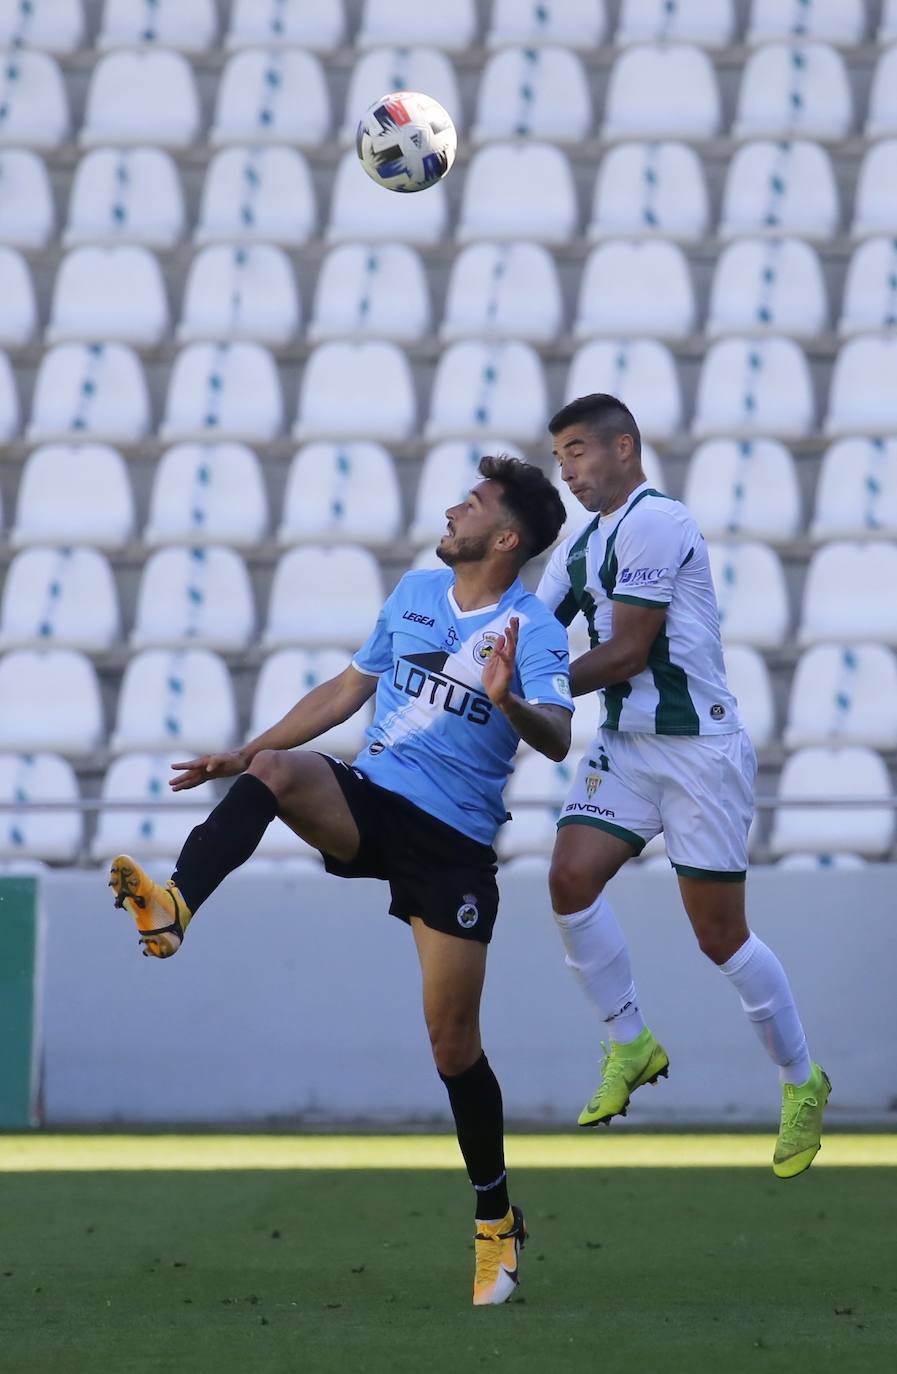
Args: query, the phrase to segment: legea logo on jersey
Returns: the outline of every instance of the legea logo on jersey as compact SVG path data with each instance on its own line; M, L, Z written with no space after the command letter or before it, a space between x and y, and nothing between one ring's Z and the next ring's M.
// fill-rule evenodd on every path
M403 620L410 621L432 628L435 623L433 618L410 610L406 610L403 615Z
M640 586L647 586L656 584L669 574L669 567L650 568L627 568L622 570L619 579L619 585Z

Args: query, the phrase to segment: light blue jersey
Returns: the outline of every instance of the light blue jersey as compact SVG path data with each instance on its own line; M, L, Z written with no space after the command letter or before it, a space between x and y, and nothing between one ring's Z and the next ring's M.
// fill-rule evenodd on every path
M358 672L379 677L374 721L367 731L367 743L354 764L377 785L400 794L418 807L481 843L491 844L507 813L501 797L520 738L502 711L493 705L482 686L482 673L498 637L504 632L512 615L520 619L513 692L531 703L551 703L572 711L567 634L550 610L516 580L495 605L472 611L460 611L453 595L453 573L449 569L406 573L383 606L371 636L352 661Z

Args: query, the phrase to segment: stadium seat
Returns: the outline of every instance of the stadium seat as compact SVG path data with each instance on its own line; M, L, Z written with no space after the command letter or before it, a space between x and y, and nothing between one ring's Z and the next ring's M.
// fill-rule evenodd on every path
M556 44L573 49L591 50L600 46L606 34L605 0L564 0L563 4L533 4L531 0L494 0L490 24L485 40L487 48L501 48L516 44L532 47L543 44Z
M191 343L179 353L172 367L160 437L164 440L227 438L255 442L268 441L281 431L283 423L283 401L280 382L273 357L267 349L253 342Z
M270 47L281 44L322 52L331 52L343 42L345 34L344 0L316 0L312 6L305 0L234 0L231 10L230 23L225 39L225 47L229 49L259 45Z
M842 438L831 446L822 459L816 490L815 510L809 533L814 539L853 538L884 533L897 536L897 439L880 437L862 438Z
M129 242L159 249L170 249L182 238L185 226L184 200L177 169L171 157L159 148L139 147L131 149L99 148L82 158L75 173L63 243L67 246L89 243Z
M897 0L883 0L880 23L877 38L880 46L897 38Z
M171 775L170 754L127 753L114 760L107 771L102 786L102 800L116 804L116 809L101 810L98 814L97 829L89 850L93 859L103 861L121 852L131 854L141 862L155 858L168 858L178 853L191 830L205 820L216 799L211 789L173 792L168 784ZM133 809L122 808L121 803L133 803Z
M707 538L752 537L771 542L793 539L801 528L801 505L799 484L794 459L781 442L769 439L741 440L721 438L707 441L700 445L690 460L683 499Z
M191 262L184 294L183 313L176 333L180 343L207 340L251 340L274 347L287 345L295 337L300 327L301 307L292 266L285 252L274 245L245 243L236 245L216 244L203 249Z
M617 47L640 43L672 42L693 44L712 49L724 47L733 40L735 21L733 0L690 0L684 4L662 0L622 0L619 19L614 41Z
M12 145L46 149L56 148L68 138L70 130L68 102L62 74L55 60L44 52L13 48L0 52L0 145Z
M50 343L72 340L101 339L121 341L140 347L151 347L158 344L171 328L165 282L157 260L146 248L133 245L78 247L65 257L56 276L46 337Z
M472 157L463 188L457 238L461 243L479 239L519 239L523 233L527 239L552 244L564 244L574 236L578 221L577 199L570 165L565 155L554 146L534 141L526 141L514 144L498 144L478 150Z
M329 547L303 546L286 551L277 565L271 590L267 623L261 640L267 649L295 645L322 646L344 646L351 651L357 650L373 630L384 599L382 580L379 565L371 552L354 545Z
M26 249L39 249L45 246L53 234L55 218L51 188L46 168L40 157L32 152L20 149L7 149L0 147L0 242Z
M354 150L346 152L338 164L334 179L330 217L325 236L328 242L369 242L381 240L396 241L419 245L435 244L444 234L448 220L448 207L444 185L439 183L427 189L426 194L407 195L387 194L363 173Z
M897 234L897 138L883 140L867 149L860 166L853 205L854 215L850 235L856 240L872 235L886 233L890 236Z
M108 650L120 637L120 615L115 579L107 559L93 548L54 547L28 548L16 554L9 565L0 606L0 648L65 646L91 652Z
M513 338L534 344L548 344L559 336L563 322L563 302L557 268L551 255L542 245L526 242L473 243L459 253L452 265L446 296L445 314L439 333L443 340L452 341L464 338Z
M686 259L681 249L673 243L647 240L634 242L616 241L603 244L592 251L586 263L581 280L574 337L581 339L604 335L619 338L636 335L652 335L670 339L686 338L694 329L696 310L694 291Z
M513 445L502 440L468 441L448 440L435 445L427 454L421 466L415 500L415 512L408 536L415 545L435 545L446 530L446 509L458 503L481 478L477 470L481 456L502 453L522 458L520 450Z
M525 343L468 341L452 344L440 357L433 384L429 417L424 431L427 438L469 437L486 434L504 434L518 442L534 442L542 438L548 413L547 391L541 362L535 350Z
M684 144L672 142L626 142L607 151L602 159L595 184L591 216L586 236L590 241L619 236L635 237L658 236L689 242L700 240L708 231L709 201L703 166L695 151Z
M821 644L808 649L800 658L791 683L784 743L789 749L812 744L835 743L861 744L882 749L897 749L897 659L892 651L878 643L851 645Z
M248 547L263 541L268 527L268 506L264 480L259 460L250 448L238 443L195 444L183 443L174 446L161 456L155 475L150 499L149 516L143 539L149 547L172 543L192 544L217 543L238 547Z
M721 114L720 97L714 68L705 51L691 44L642 44L625 49L616 58L609 77L602 137L608 140L654 138L708 139L719 133Z
M71 802L76 804L68 811L30 810L0 810L0 858L6 860L24 857L61 863L74 862L83 841L83 821L77 806L79 795L77 780L71 764L53 753L19 754L0 755L0 800L7 802L36 803Z
M0 441L5 441L17 434L20 426L20 415L18 395L14 373L8 358L5 353L0 352Z
M109 743L112 752L177 750L177 757L181 758L225 750L235 742L237 731L237 714L234 692L227 666L218 655L206 649L173 650L167 649L149 649L134 655L126 666L118 699L115 726Z
M0 313L0 345L13 348L25 346L33 339L37 326L37 308L33 284L27 262L20 252L12 248L0 247L0 299L2 306ZM2 171L0 171L0 186L2 186Z
M266 730L283 717L287 711L316 686L341 674L350 665L350 655L343 649L284 649L272 654L264 661L257 678L253 700L249 732L251 739ZM314 750L350 759L363 747L365 730L371 721L373 704L371 700L347 720L316 737L313 743Z
M19 484L15 524L10 533L10 544L17 548L35 544L84 545L108 549L121 549L133 535L135 518L134 501L128 469L120 453L105 445L85 444L75 446L47 445L32 452L25 462Z
M518 762L509 782L505 796L513 819L499 830L497 849L500 858L507 860L526 854L550 855L555 841L557 816L575 775L576 763L570 759L557 763L536 752L527 752Z
M774 43L762 47L748 58L742 77L732 134L736 139L801 137L823 140L837 140L847 136L853 123L852 100L845 61L829 44L813 43Z
M101 692L95 668L87 656L77 650L56 648L44 650L13 650L0 658L0 750L36 753L44 750L71 756L91 754L104 742L104 723Z
M805 354L793 340L779 337L759 338L732 337L713 343L707 350L700 373L692 432L699 437L721 434L753 436L801 437L810 433L814 424L815 404L809 368Z
M842 314L838 324L838 335L845 337L860 333L881 331L897 327L897 238L883 237L870 238L856 249L849 264L844 292Z
M836 234L840 218L838 195L830 156L820 145L805 140L783 141L759 140L747 144L737 150L729 165L724 190L719 233L722 238L756 235L777 236L789 234L813 240L828 240Z
M775 705L769 671L762 655L754 648L747 645L727 643L724 650L725 669L728 686L737 699L740 715L756 749L765 749L775 739Z
M829 408L825 423L825 432L830 435L869 434L875 435L897 430L897 338L865 336L851 339L840 348L833 371L829 397Z
M779 781L778 796L781 801L815 800L827 804L804 807L794 805L781 807L775 812L770 840L770 850L775 856L793 852L828 853L845 850L872 857L884 855L894 842L895 811L889 806L839 808L836 801L854 798L890 800L892 793L887 769L882 759L870 749L858 746L847 746L842 748L811 747L799 750L787 760Z
M745 40L750 46L787 38L806 38L848 46L863 42L866 23L863 0L799 0L788 5L781 0L752 0L750 16Z
M105 0L102 23L95 45L101 50L150 45L192 53L205 52L216 44L218 26L215 0L191 0L188 5L179 0Z
M357 47L364 48L386 44L409 46L424 44L450 51L463 52L473 44L478 27L475 0L453 0L452 5L409 5L406 0L364 0L360 26L355 40Z
M422 338L431 329L431 309L427 276L419 254L406 244L359 244L342 245L330 251L319 267L316 278L313 314L307 333L311 342L340 338L377 338L409 343Z
M245 49L230 58L218 83L215 113L209 136L211 145L239 143L284 143L317 147L329 136L331 125L330 97L324 72L318 57L299 49L280 46L269 50Z
M387 441L401 441L411 436L415 424L416 402L412 373L407 355L394 344L380 341L365 342L331 342L322 344L314 349L302 374L297 417L292 433L299 439L335 436L339 438L370 438ZM351 387L347 387L347 378L351 378Z
M828 310L822 269L818 254L808 243L796 238L739 239L728 245L718 258L714 272L706 331L712 337L727 334L765 333L773 331L793 337L814 337L823 332L827 324Z
M801 620L798 638L801 645L830 641L853 644L859 641L879 641L897 645L897 599L893 596L897 582L897 543L875 541L867 543L834 540L815 552L809 563L804 590Z
M676 366L669 348L658 340L642 338L622 341L598 340L581 345L571 361L564 393L565 402L593 392L608 392L621 398L636 414L642 434L649 439L665 440L682 428L683 418L682 399Z
M869 99L869 112L865 127L865 136L870 139L897 134L897 93L894 88L897 81L897 45L884 49L880 54L872 81Z
M83 0L0 0L0 48L16 49L24 47L59 54L69 54L81 47L84 40L84 23Z
M357 543L375 546L391 545L399 536L401 523L401 492L393 459L381 445L368 442L342 444L320 442L307 445L295 455L288 474L282 505L282 519L277 535L279 544L289 545L305 542Z
M152 554L145 564L138 589L135 622L130 641L134 648L200 646L221 652L243 651L253 636L255 625L255 607L248 573L241 556L232 549L219 546L166 547Z
M303 244L314 234L317 220L316 200L310 170L302 153L293 148L256 146L224 148L211 159L204 182L197 225L194 237L196 243L262 241L288 246Z
M360 56L351 72L344 110L344 118L339 134L340 143L354 147L359 120L367 108L383 94L393 91L423 91L438 101L450 115L458 130L464 128L463 107L452 62L446 54L433 48L402 46L393 48L377 48Z
M777 861L776 868L782 870L798 871L821 870L844 870L853 871L866 867L868 861L860 855L839 851L825 854L811 854L796 852L785 856Z
M476 143L519 137L533 137L552 141L580 143L590 134L593 124L592 101L585 69L581 60L574 52L555 46L507 47L487 60L480 79L476 115L470 138Z
M415 571L419 570L430 571L442 569L445 565L436 553L435 547L429 546L423 546L415 556L409 569Z
M724 642L748 644L760 649L774 649L784 644L790 616L785 579L781 562L772 549L759 542L747 541L738 543L708 543L708 551L718 604L721 631Z
M91 147L104 144L129 145L149 143L176 149L186 148L198 139L201 111L192 69L187 59L179 53L139 49L112 52L101 58L94 67L88 92L84 122L79 135L81 145Z
M120 443L134 442L146 435L150 426L150 402L145 376L138 357L128 345L118 343L58 344L43 354L38 370L27 437L31 441L81 438Z

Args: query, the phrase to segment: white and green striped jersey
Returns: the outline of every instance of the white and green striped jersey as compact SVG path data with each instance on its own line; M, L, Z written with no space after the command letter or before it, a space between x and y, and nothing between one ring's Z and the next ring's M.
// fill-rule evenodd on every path
M599 515L583 531L567 538L554 550L536 593L566 626L580 613L586 618L592 647L612 637L613 602L667 608L665 622L652 645L646 668L630 680L602 688L606 729L664 735L700 735L730 733L743 727L736 700L727 686L720 636L718 610L705 541L692 515L682 504L650 488L646 482L634 490L623 507L605 516Z

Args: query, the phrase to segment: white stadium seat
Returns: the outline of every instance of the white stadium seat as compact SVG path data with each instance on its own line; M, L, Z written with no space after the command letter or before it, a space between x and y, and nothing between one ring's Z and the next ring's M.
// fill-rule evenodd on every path
M881 236L869 239L855 250L848 267L841 318L837 327L840 337L847 337L858 333L882 331L897 327L897 238Z
M281 44L330 53L341 44L345 35L344 0L316 0L312 6L305 0L234 0L224 45L229 49L259 45L270 47Z
M692 432L699 437L721 434L752 436L803 437L813 430L815 405L809 368L805 354L793 340L779 337L747 338L738 336L721 340L712 344L706 353L700 373Z
M524 141L516 144L498 144L478 150L472 158L464 184L457 236L460 242L482 239L520 239L522 232L527 239L554 245L568 242L576 231L578 216L577 198L569 160L558 148L535 141Z
M157 260L146 248L134 245L102 245L75 249L64 258L55 279L50 317L45 338L51 343L72 340L97 339L117 340L139 347L151 347L159 343L171 328L165 281Z
M802 614L798 638L801 645L830 641L849 643L877 640L897 645L897 602L893 590L897 583L897 544L881 542L864 543L844 541L829 543L817 551L810 560L804 588Z
M821 644L810 648L801 656L792 679L784 741L789 749L811 744L838 743L862 744L883 749L897 749L897 659L892 651L880 644L868 643L851 645Z
M564 0L563 4L533 4L531 0L494 0L490 26L486 36L486 47L499 48L515 44L534 46L546 43L563 45L568 48L589 50L600 46L606 34L605 0Z
M807 243L797 238L752 238L733 241L720 253L714 272L706 331L708 335L763 333L774 331L794 337L813 337L825 331L828 312L822 268L817 251Z
M109 549L122 548L133 535L135 517L134 500L127 466L118 450L99 444L74 445L47 445L32 452L25 463L19 483L15 524L10 533L10 542L14 548L37 544L84 545Z
M241 147L222 149L210 160L203 187L197 226L194 237L197 243L263 241L290 247L305 243L315 232L318 211L309 165L300 151L286 147Z
M579 143L590 134L593 124L592 102L586 72L581 59L574 53L559 46L507 48L489 58L480 77L476 116L470 137L476 143L515 137L532 137L553 141Z
M20 252L12 248L0 247L0 300L2 304L0 315L0 345L13 348L25 346L34 336L37 326L37 308L33 284L27 262ZM0 187L2 187L2 170L0 170Z
M897 137L881 141L868 148L860 166L853 203L854 215L850 234L855 240L880 233L897 234Z
M682 397L675 362L668 347L655 339L633 339L620 341L598 340L581 345L571 361L564 393L565 402L586 394L606 392L617 396L638 415L641 432L648 439L667 439L683 427Z
M71 862L76 858L82 842L84 824L76 804L69 811L29 810L0 810L0 858L6 860L24 857L62 863ZM0 755L0 800L30 803L47 802L77 802L79 798L77 779L70 763L53 753L21 754Z
M709 202L703 166L695 151L684 144L673 142L627 142L609 150L602 159L595 185L591 216L587 237L592 241L609 237L641 237L658 236L690 242L701 239L708 230Z
M732 42L735 25L734 0L689 0L684 4L662 0L622 0L619 19L614 41L618 47L639 43L673 42L694 44L711 49L723 47Z
M0 145L14 145L48 149L56 148L68 138L70 130L68 102L63 78L57 62L46 53L13 48L0 52Z
M744 643L763 649L777 648L784 643L790 617L784 573L780 560L771 548L759 542L746 541L738 543L708 543L708 551L719 610L721 634L725 643Z
M719 132L721 114L720 97L714 68L705 51L691 44L642 44L625 49L618 55L610 72L602 137L609 140L651 138L709 139Z
M848 437L835 442L823 456L816 489L815 511L809 534L815 539L852 538L883 533L897 537L897 438L870 437L864 438Z
M0 647L47 647L59 645L97 652L110 648L120 637L120 614L115 580L107 558L92 548L40 548L26 549L16 554L9 565L0 606Z
M791 37L812 39L849 46L862 43L866 24L865 8L862 0L796 0L792 3L785 3L781 0L752 0L750 16L745 42L754 45Z
M179 353L172 368L160 436L165 440L226 438L257 442L270 440L281 431L283 423L283 400L279 378L273 357L267 349L253 342L191 343Z
M531 343L548 344L559 335L563 322L563 302L557 268L553 258L542 245L528 242L473 243L458 254L452 265L446 296L445 315L439 332L442 339L452 341L463 338L513 338Z
M229 59L218 84L215 114L209 137L210 144L278 142L316 147L328 137L331 125L330 101L328 87L320 60L311 54L295 48L277 47L268 50L244 49Z
M143 541L150 546L174 543L191 544L217 543L246 548L263 540L268 527L268 506L264 480L258 457L244 444L226 442L213 444L177 444L162 455L155 474L150 501L148 524L143 533Z
M670 339L686 338L694 329L696 312L695 295L685 255L677 245L664 241L615 241L603 244L592 251L582 273L574 337L652 335Z
M5 353L0 352L0 441L7 440L18 432L20 424L19 402L14 373L8 358Z
M101 691L95 668L85 654L73 649L55 649L43 650L13 650L0 658L0 750L34 753L44 750L70 755L87 755L103 743L104 727Z
M577 761L568 759L558 763L535 751L527 751L518 761L508 783L506 795L510 810L514 803L532 803L551 806L557 809L565 798L576 774Z
M445 185L439 183L416 195L386 194L363 172L354 149L344 154L337 167L334 179L330 217L325 236L328 242L369 242L379 240L398 241L420 245L435 244L444 234L449 219Z
M722 238L755 235L778 236L790 234L813 240L827 240L834 236L840 220L839 200L831 160L824 147L806 140L779 141L757 140L739 148L730 162L725 183L719 232Z
M350 654L340 649L284 649L270 655L264 662L259 672L255 687L249 732L253 738L269 728L279 720L302 698L321 683L337 676L350 665ZM363 746L365 730L372 716L373 701L369 701L347 720L316 737L312 745L315 750L345 758L353 758Z
M879 45L897 39L897 0L883 0L880 24L877 37Z
M839 808L836 801L872 798L888 801L892 795L887 769L882 759L870 749L858 746L847 746L842 748L811 747L799 750L787 760L779 780L778 796L781 801L815 800L827 804L811 806L782 806L775 812L770 843L771 852L776 856L794 852L828 853L845 850L872 857L885 855L894 841L895 810L889 806Z
M879 434L897 430L897 337L862 336L849 340L839 351L833 371L829 399L829 408L825 423L825 432L830 435Z
M826 870L853 871L866 867L868 861L860 855L839 851L825 854L811 854L796 852L785 856L777 861L776 868L793 871Z
M142 651L130 659L125 670L118 699L115 727L110 740L110 748L115 754L130 751L176 751L179 759L228 749L237 737L237 714L233 686L225 663L218 655L206 649L185 650L153 649Z
M182 315L176 332L179 342L206 340L251 340L274 347L285 345L295 338L301 324L301 307L292 266L285 252L273 244L212 244L193 257L186 282Z
M469 341L452 344L440 357L433 383L429 418L424 431L427 439L502 434L519 442L534 442L542 437L548 413L547 393L542 365L537 353L530 345L517 341L493 343Z
M423 337L431 329L431 309L427 276L419 254L405 243L353 244L339 246L330 251L318 269L312 318L307 331L309 340L315 342L329 339L374 337L402 342L413 342Z
M847 136L853 123L852 100L845 61L833 47L822 43L778 43L762 47L748 58L742 77L732 135L738 139L803 137L822 140L837 140Z
M517 457L523 456L518 448L502 440L469 441L448 440L435 445L427 454L421 466L415 501L415 512L408 536L415 545L434 545L446 531L446 509L458 503L481 478L477 470L480 459L485 455L502 453Z
M102 800L111 803L133 803L133 809L120 808L99 811L96 834L89 849L94 860L106 860L121 852L129 853L142 862L156 858L168 858L177 854L191 830L204 821L215 798L208 788L200 793L194 790L172 792L168 781L172 775L169 754L128 753L115 759L106 773L102 788Z
M83 243L130 242L161 249L172 248L183 236L185 224L184 200L177 169L171 156L160 149L148 147L129 149L102 148L90 152L79 163L75 173L63 242L67 247Z
M752 537L772 542L793 539L801 527L801 499L796 467L791 454L779 441L767 439L743 440L720 438L706 441L698 447L690 461L683 499L694 515L703 533L709 538Z
M897 82L897 44L881 51L872 81L869 99L869 112L865 128L865 134L868 139L897 134L897 94L894 87Z
M7 149L0 147L0 242L28 249L38 249L45 246L53 233L55 216L51 189L46 167L38 154L22 149Z
M189 52L204 52L215 45L218 27L215 0L190 0L189 5L180 0L109 0L105 0L102 24L96 42L100 50L149 45Z
M361 55L353 67L349 82L339 140L344 145L354 145L359 121L366 109L383 95L393 91L423 91L439 102L448 113L459 130L463 129L463 109L454 68L447 54L431 48L402 46L393 48L379 48Z
M374 555L368 550L349 545L329 547L303 546L292 549L283 555L275 571L270 597L267 622L262 641L267 649L292 645L343 646L354 652L362 645L373 629L384 600L381 572Z
M452 5L409 5L406 0L364 0L359 31L355 40L358 47L364 48L384 44L411 46L415 44L427 44L450 51L462 52L472 45L477 31L477 17L475 0L453 0Z
M407 355L394 344L380 341L323 343L314 349L302 374L297 417L292 433L299 439L335 436L342 438L370 438L387 441L401 441L411 436L416 419L416 401L412 374Z
M748 645L727 643L724 650L725 669L728 686L737 699L740 716L756 749L766 748L775 738L775 707L770 675L762 654Z
M320 442L307 445L296 454L290 467L282 504L282 520L277 533L278 542L285 545L307 542L357 543L375 546L389 546L399 537L401 521L401 493L393 459L381 445L363 441L343 444Z
M186 58L179 53L149 50L115 51L101 58L94 67L88 92L84 123L78 138L83 146L112 143L128 145L150 143L177 149L186 148L198 138L200 126L200 106L192 69Z
M38 370L27 437L32 441L83 438L119 443L133 442L145 436L150 426L150 402L145 376L138 357L128 345L117 343L68 343L55 346L43 354Z
M557 816L575 775L576 766L574 761L567 760L557 763L533 751L520 758L512 775L505 796L513 819L499 831L498 851L502 859L514 858L524 854L550 855L556 836Z
M242 558L234 550L218 546L166 547L151 555L144 567L138 591L135 621L131 642L134 648L201 646L221 652L236 652L245 649L253 634L255 626L255 608L248 573Z
M84 40L84 21L83 0L0 0L0 48L35 48L58 54L69 54L80 48Z

